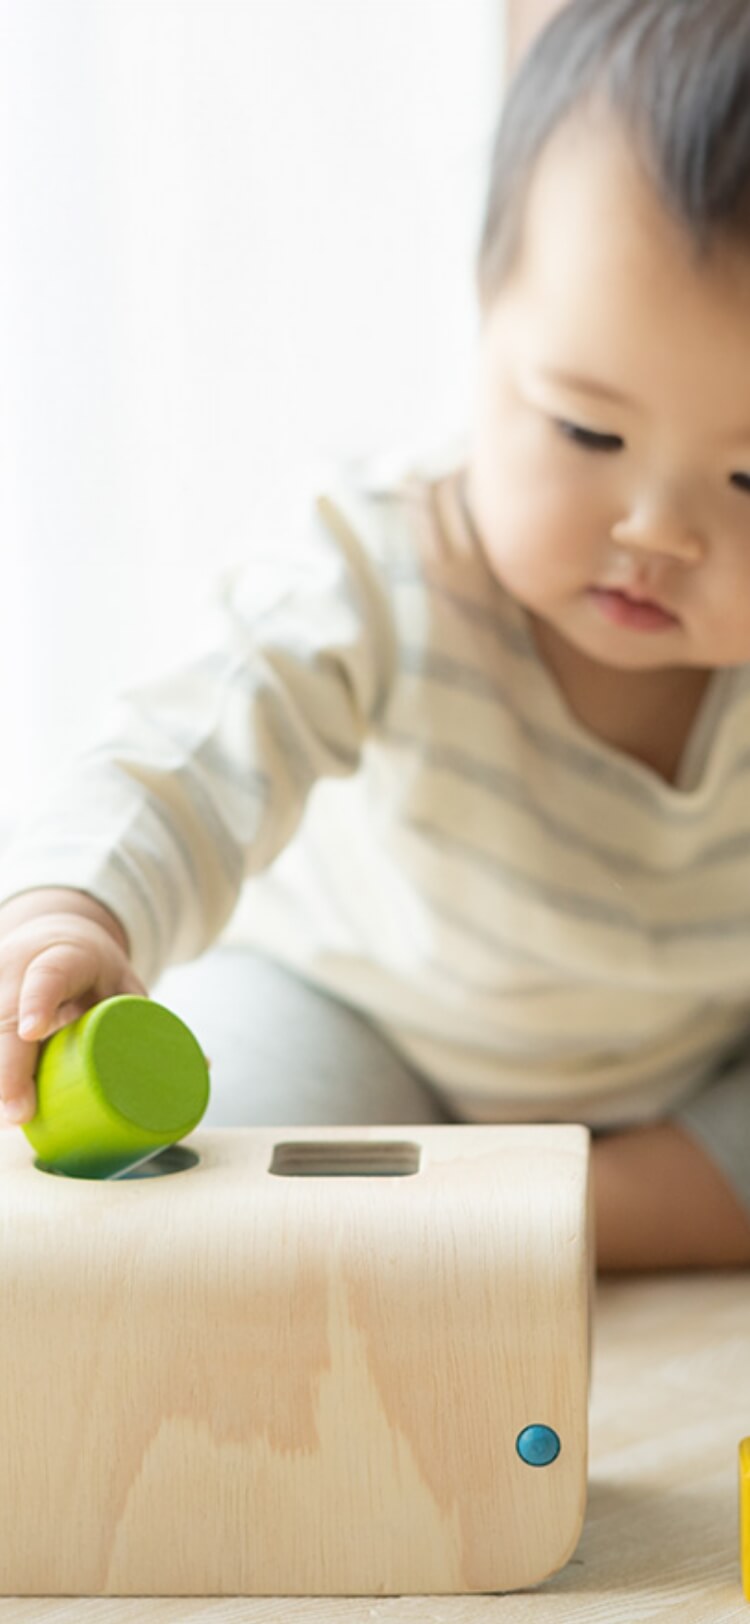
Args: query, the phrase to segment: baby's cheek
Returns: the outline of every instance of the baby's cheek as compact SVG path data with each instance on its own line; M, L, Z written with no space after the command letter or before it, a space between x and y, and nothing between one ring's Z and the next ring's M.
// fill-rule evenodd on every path
M589 579L591 566L587 556L591 549L573 515L567 514L554 499L554 493L539 487L525 492L522 498L508 505L503 526L497 528L497 559L509 588L519 594L544 592L552 594L567 590L584 575Z
M749 539L747 557L736 557L730 567L722 568L717 558L714 566L702 570L687 585L684 606L684 619L699 624L703 638L715 653L708 663L735 664L750 664L750 543Z
M571 477L569 450L542 441L537 426L516 426L503 442L476 446L470 470L470 491L475 521L494 573L509 590L523 599L525 592L535 593L544 586L553 593L569 591L583 574L587 581L601 572L601 555L608 517L599 493Z
M559 594L559 567L545 545L540 544L534 531L524 534L518 525L499 534L488 561L495 577L509 594L529 609L543 609L548 598Z

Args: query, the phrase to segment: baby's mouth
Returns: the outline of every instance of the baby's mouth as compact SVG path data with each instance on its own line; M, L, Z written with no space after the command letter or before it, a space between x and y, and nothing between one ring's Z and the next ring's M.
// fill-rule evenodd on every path
M588 589L588 595L601 614L612 623L628 627L635 630L650 631L662 630L679 624L678 617L655 601L637 597L619 589L594 586Z

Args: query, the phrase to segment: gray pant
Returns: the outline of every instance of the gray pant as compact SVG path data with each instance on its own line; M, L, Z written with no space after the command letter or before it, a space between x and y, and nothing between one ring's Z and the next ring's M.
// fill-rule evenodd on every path
M249 949L222 946L187 964L169 969L151 990L153 997L180 1016L195 1034L211 1064L211 1098L201 1126L411 1124L445 1123L457 1120L441 1103L436 1092L404 1061L367 1018Z

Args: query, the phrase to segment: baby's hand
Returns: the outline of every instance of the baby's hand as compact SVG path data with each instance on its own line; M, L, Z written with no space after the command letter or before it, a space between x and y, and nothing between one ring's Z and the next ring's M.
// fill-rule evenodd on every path
M6 1120L15 1123L31 1120L37 1111L34 1078L40 1042L105 998L125 993L147 996L146 990L134 972L124 949L104 925L75 911L53 911L10 925L4 932L0 918L0 1107L4 1107Z

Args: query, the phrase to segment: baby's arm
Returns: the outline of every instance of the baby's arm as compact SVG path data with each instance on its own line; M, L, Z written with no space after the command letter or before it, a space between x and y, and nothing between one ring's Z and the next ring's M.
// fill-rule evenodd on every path
M264 557L259 548L246 569L227 579L219 616L208 645L196 651L175 671L121 696L100 738L76 759L38 809L30 809L0 864L0 900L52 884L94 896L125 928L133 970L148 987L168 965L198 957L217 937L232 915L244 880L268 867L294 836L316 779L355 773L366 733L387 692L394 664L389 598L364 546L347 528L341 536L307 507L294 554L274 542Z
M593 1138L592 1147L597 1243L597 1265L600 1270L637 1270L750 1266L750 1217L715 1161L675 1122L665 1121Z
M274 541L264 557L258 548L247 568L226 578L219 619L208 646L194 652L176 671L121 696L102 736L76 759L40 805L28 810L0 863L0 1098L23 1107L23 1121L33 1114L33 1076L40 1040L100 1000L119 992L145 992L167 966L198 956L218 935L234 909L244 878L269 866L295 833L316 779L356 772L367 729L385 702L395 667L395 639L388 591L365 545L330 501L299 511L298 547L293 555ZM18 1027L32 1007L40 1019L26 1038Z

